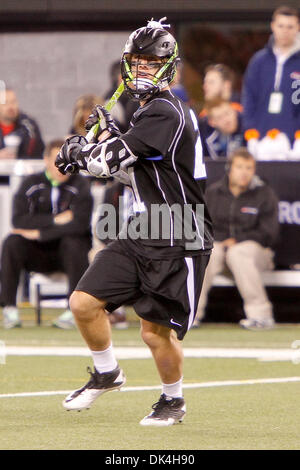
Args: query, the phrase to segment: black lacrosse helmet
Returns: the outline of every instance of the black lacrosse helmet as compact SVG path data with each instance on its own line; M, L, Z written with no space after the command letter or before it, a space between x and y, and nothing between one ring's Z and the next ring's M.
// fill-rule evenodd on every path
M160 23L167 18L163 18L158 22L152 20L148 22L147 26L138 29L132 33L127 41L123 52L121 64L121 72L124 83L125 89L130 96L136 100L146 100L168 85L173 79L176 73L176 65L179 60L177 43L174 38L165 28L170 26ZM131 58L133 54L137 55L152 56L161 59L161 64L159 70L149 79L138 78L133 76L131 68Z

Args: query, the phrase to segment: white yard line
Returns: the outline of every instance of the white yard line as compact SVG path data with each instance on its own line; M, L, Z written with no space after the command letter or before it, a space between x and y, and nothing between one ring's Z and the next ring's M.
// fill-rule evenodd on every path
M271 378L253 379L239 380L219 381L185 384L183 386L184 389L209 388L235 386L246 385L269 384L273 384L293 382L300 382L300 377L284 377L280 378ZM63 391L52 391L30 392L19 393L9 394L1 394L0 398L15 398L34 397L49 396L66 395L72 392L69 390L65 390ZM162 385L158 385L156 386L147 386L125 387L121 388L121 392L130 392L143 391L160 390Z
M272 349L250 348L184 348L184 356L192 358L246 358L256 359L262 361L276 361L289 360L299 364L299 349ZM90 351L84 347L56 347L6 346L2 352L7 356L76 356L91 357ZM184 388L189 389L196 388L222 387L244 385L267 384L277 383L300 382L300 377L296 376L294 377L269 378L241 380L217 381L198 383L184 384ZM116 347L115 351L117 359L146 359L152 357L149 349L142 347ZM62 395L70 394L70 390L52 391L30 392L6 394L1 394L0 398L31 397ZM153 390L161 390L161 385L156 386L148 386L126 387L122 388L122 392Z
M210 348L205 347L201 348L184 348L184 357L195 358L250 358L262 361L294 361L298 359L300 363L300 349L260 348ZM58 347L54 346L46 347L20 346L4 346L2 349L2 355L9 356L74 356L91 357L90 351L85 347ZM117 359L146 359L152 357L149 349L145 347L115 347L114 349Z

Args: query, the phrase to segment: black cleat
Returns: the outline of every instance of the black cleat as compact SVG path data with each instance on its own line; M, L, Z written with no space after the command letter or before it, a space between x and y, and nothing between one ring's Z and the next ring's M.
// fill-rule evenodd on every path
M67 396L63 402L64 408L68 410L77 410L88 409L97 397L108 391L119 390L125 384L126 380L125 376L122 370L118 366L112 372L100 373L94 369L93 373L89 366L86 370L90 373L91 377L87 384L83 387L73 392Z
M149 415L143 418L140 422L141 425L146 426L168 426L182 422L186 412L186 407L185 402L183 398L172 398L162 394L160 397L159 401L152 406L153 410Z

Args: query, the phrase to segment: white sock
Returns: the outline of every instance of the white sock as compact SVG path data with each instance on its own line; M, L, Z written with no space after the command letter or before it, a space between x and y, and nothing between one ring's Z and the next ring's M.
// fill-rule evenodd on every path
M95 369L100 373L106 372L110 372L116 368L118 364L113 350L112 343L106 350L102 351L91 351Z
M175 383L171 384L166 384L162 383L162 393L163 393L168 396L174 398L179 398L183 397L182 386L183 381L183 377L181 377L181 379Z

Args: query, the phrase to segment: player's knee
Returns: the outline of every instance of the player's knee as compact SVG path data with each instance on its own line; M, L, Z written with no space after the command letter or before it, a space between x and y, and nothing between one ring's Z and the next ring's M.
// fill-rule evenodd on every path
M70 297L69 302L70 307L74 316L78 319L81 320L84 315L85 310L86 312L86 303L84 299L84 295L80 295L83 293L75 291L74 291Z
M69 304L73 314L76 319L81 322L86 322L93 321L97 316L102 315L106 315L105 309L106 302L98 299L84 292L80 291L74 291L71 296L69 300Z
M141 331L141 335L142 339L147 346L151 348L155 348L160 346L162 342L162 341L169 340L170 338L170 334L171 330L165 327L161 326L157 324L153 324L153 327L152 327L148 325L146 327L142 322Z
M150 331L146 331L142 329L141 331L141 335L142 339L147 346L151 348L156 347L156 346L158 343L158 338L156 334L154 332Z
M78 291L74 291L71 296L69 300L70 307L75 318L80 321L88 321L90 316L91 316L91 312L89 298L88 294Z

